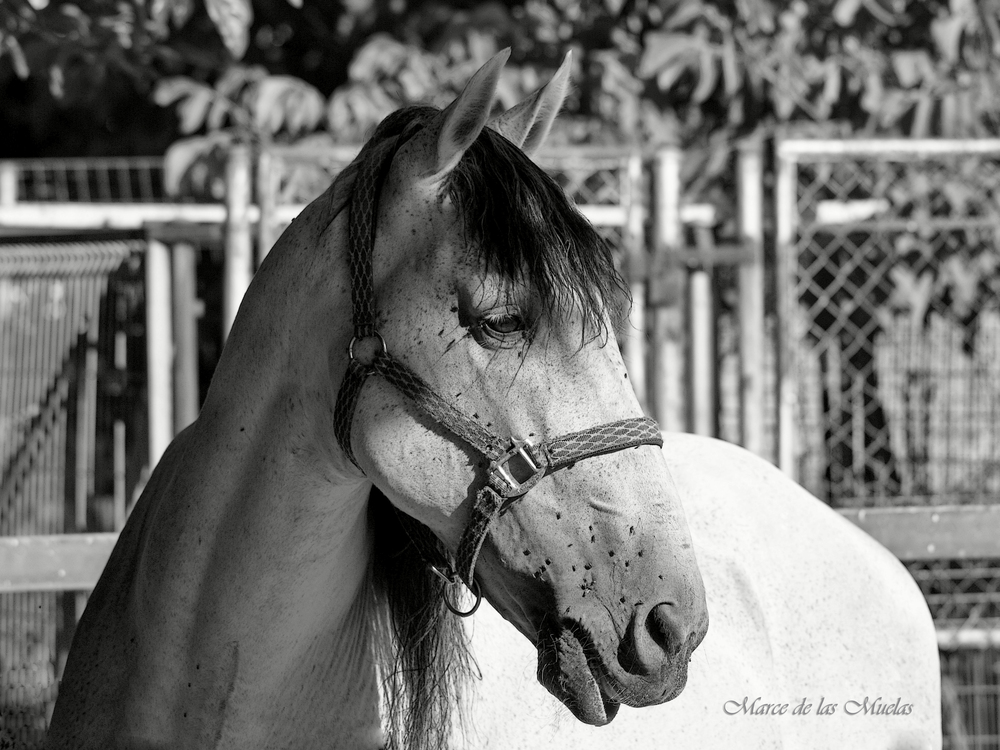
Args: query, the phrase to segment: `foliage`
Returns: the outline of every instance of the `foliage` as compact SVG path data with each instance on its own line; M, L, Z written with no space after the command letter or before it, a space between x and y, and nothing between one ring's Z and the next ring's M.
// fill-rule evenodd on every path
M755 132L964 137L1000 135L1000 0L793 0L788 4L769 0L495 0L483 4L457 0L345 0L338 4L291 0L6 0L0 6L0 88L5 70L22 79L44 77L48 94L61 103L93 95L113 71L126 76L158 105L175 108L180 141L169 151L173 188L210 187L213 162L232 139L257 144L325 135L339 142L356 142L390 110L415 102L445 103L474 69L502 45L514 50L501 87L502 106L509 106L549 75L567 48L576 50L576 89L554 138L567 142L679 143L685 150L684 191L695 200L710 200L732 216L733 148L739 137ZM934 285L959 309L969 305L958 267L940 247ZM927 269L911 265L894 271L897 290L909 289L917 311L928 294ZM920 194L919 175L901 175L899 189L911 196ZM966 204L951 190L951 204L959 215Z

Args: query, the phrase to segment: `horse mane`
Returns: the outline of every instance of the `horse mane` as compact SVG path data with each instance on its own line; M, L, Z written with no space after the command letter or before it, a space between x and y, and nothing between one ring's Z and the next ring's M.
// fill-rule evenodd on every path
M616 270L608 245L579 212L558 184L509 140L485 127L441 187L462 216L466 241L483 266L512 285L526 285L534 290L547 314L564 318L577 311L583 317L583 337L606 335L609 321L618 327L629 303L627 287ZM382 677L383 723L387 750L435 750L447 746L457 707L461 706L463 687L477 670L462 622L444 605L444 582L431 571L399 521L396 510L381 491L373 486L368 503L369 524L375 533L370 575L374 619L372 642L376 663ZM427 122L440 111L432 107L410 107L391 114L379 125L355 161L343 171L331 187L328 200L327 225L349 204L357 169L373 145ZM449 552L441 545L440 551L446 558Z
M474 673L474 662L462 620L447 610L444 601L445 581L432 573L400 522L396 510L381 491L373 487L369 498L368 517L374 536L371 576L376 615L373 642L376 661L382 676L383 718L386 750L439 750L448 746L456 708L460 724L464 724L461 710L465 685ZM447 550L439 543L441 555L447 556Z

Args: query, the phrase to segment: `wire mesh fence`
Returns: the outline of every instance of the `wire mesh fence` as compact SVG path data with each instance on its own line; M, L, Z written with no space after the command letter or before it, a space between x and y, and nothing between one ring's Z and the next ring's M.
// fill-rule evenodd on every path
M789 279L796 305L790 324L796 386L798 450L796 460L797 477L808 489L837 506L969 502L992 496L998 488L1000 441L995 440L1000 410L1000 358L997 350L1000 327L1000 257L995 252L1000 174L998 161L952 153L918 160L912 155L829 156L797 163L796 208L798 226L794 241L794 277Z
M133 359L131 386L116 366L116 347L139 331L126 331L127 322L142 312L141 284L125 265L139 252L138 242L0 244L0 536L61 534L70 531L109 530L115 488L136 482L139 467L128 467L124 440L128 424L134 455L143 442L134 429L142 374ZM18 592L0 594L0 747L40 748L78 612L83 610L75 592Z
M1000 478L1000 255L995 251L1000 221L1000 144L949 142L848 142L790 141L779 144L779 291L788 290L782 307L785 362L786 465L811 492L837 507L914 506L997 503ZM1000 631L1000 559L938 559L907 564L929 605L941 638L945 747L955 750L1000 749L997 635ZM975 641L984 648L955 648Z

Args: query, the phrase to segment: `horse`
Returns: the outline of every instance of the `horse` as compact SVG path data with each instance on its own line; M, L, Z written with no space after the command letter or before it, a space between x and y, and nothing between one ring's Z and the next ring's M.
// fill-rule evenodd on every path
M843 688L854 698L902 692L911 710L881 724L853 716L887 747L921 747L934 741L936 648L927 608L892 556L769 469L739 450L663 433L641 413L616 344L628 295L606 246L553 181L532 162L563 102L569 79L568 59L542 89L495 119L490 116L506 51L487 61L448 108L406 108L383 120L355 162L281 236L247 290L198 420L175 438L153 472L92 594L74 635L47 741L54 748L283 747L602 747L636 739L652 747L675 735L705 747L781 746L793 718L758 710L790 695ZM821 747L833 722L823 715L798 746ZM755 732L775 742L748 745Z

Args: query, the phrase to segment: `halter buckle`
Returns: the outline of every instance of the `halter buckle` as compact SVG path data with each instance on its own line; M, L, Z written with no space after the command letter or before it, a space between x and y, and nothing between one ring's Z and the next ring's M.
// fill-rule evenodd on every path
M488 479L490 486L506 499L519 497L531 489L546 473L548 466L546 461L535 454L533 445L526 439L511 438L511 447L502 455L490 463L488 471Z

